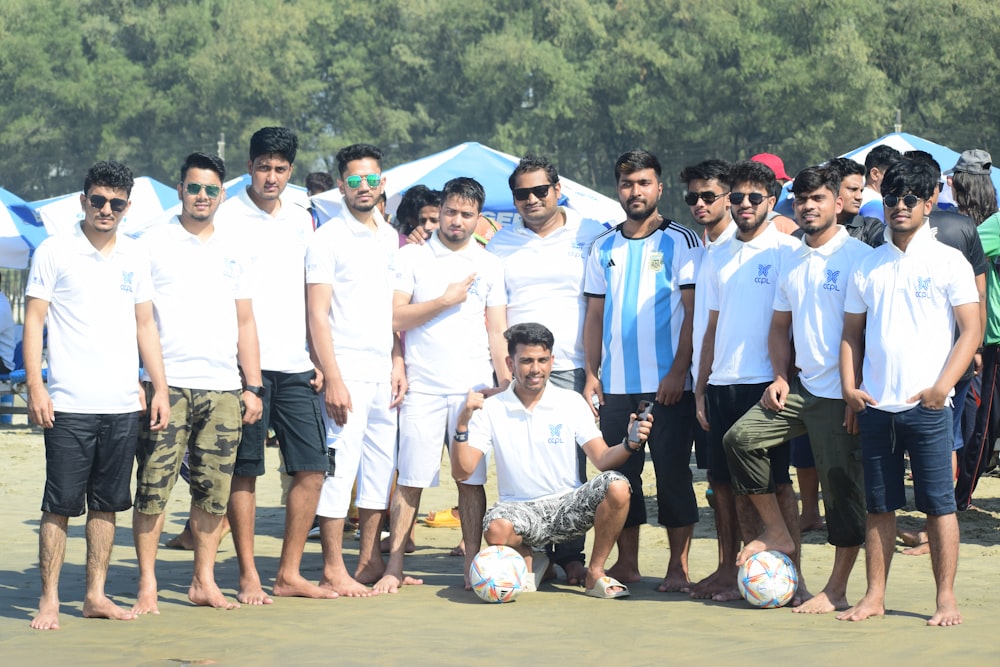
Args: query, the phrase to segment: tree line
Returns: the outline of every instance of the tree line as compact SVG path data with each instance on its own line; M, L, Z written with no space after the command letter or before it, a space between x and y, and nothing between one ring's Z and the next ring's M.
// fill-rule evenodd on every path
M335 170L332 157L341 146L362 140L382 146L387 168L471 139L516 155L531 151L549 156L566 176L612 194L614 161L622 151L641 146L660 156L669 188L680 191L675 176L683 166L712 156L738 160L763 151L781 154L790 173L892 131L898 109L904 130L960 150L995 145L1000 126L991 98L1000 77L1000 4L987 0L701 0L410 0L6 0L0 8L0 148L4 157L0 184L30 201L79 189L85 169L97 159L123 159L138 173L173 183L182 156L197 149L214 152L221 134L225 134L225 156L234 174L242 173L249 136L261 126L281 123L301 136L296 182L312 169Z

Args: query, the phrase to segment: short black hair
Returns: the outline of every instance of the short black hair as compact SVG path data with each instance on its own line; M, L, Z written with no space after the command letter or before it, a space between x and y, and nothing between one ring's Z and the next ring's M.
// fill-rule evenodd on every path
M903 158L901 153L896 149L884 144L880 144L872 148L867 155L865 159L865 172L866 176L871 172L872 168L878 168L884 172L896 162Z
M791 189L792 193L796 195L810 193L825 187L830 190L835 198L839 196L841 178L840 173L835 167L828 166L810 166L800 171L795 177Z
M865 176L865 166L850 158L840 157L836 157L830 159L826 164L826 166L837 171L841 180L849 176L854 175Z
M440 207L442 202L441 194L438 190L433 190L422 184L417 184L407 190L404 194L396 210L395 222L398 230L405 235L409 235L417 225L420 210L426 206Z
M86 174L83 189L85 194L89 193L92 187L99 186L125 190L129 196L134 183L134 176L130 168L123 163L115 161L99 161L89 168Z
M220 181L224 183L226 174L226 168L224 162L220 157L201 152L194 152L186 157L180 169L180 182L183 183L186 177L188 170L192 168L211 170L218 174Z
M263 127L253 134L250 140L249 154L250 162L259 157L273 154L281 156L291 164L295 161L298 142L296 134L288 128L280 127Z
M938 183L933 166L920 159L903 159L890 166L881 183L880 189L883 196L888 195L904 196L908 194L912 194L926 201L931 198Z
M513 325L503 333L508 345L508 355L513 358L516 353L517 345L538 345L550 351L554 348L554 337L551 331L542 324L530 322Z
M662 173L661 165L657 157L648 151L637 149L622 154L616 161L614 171L616 184L623 173L628 174L647 169L653 169L658 179L659 179Z
M935 174L935 181L940 185L941 179L941 170L940 165L930 153L920 150L911 150L903 153L903 158L923 162L932 168Z
M442 205L449 197L454 196L463 200L475 202L479 211L481 214L485 200L485 191L482 185L474 179L469 177L458 177L448 181L444 186L441 192L441 197Z
M559 182L559 177L556 168L547 158L528 153L522 157L517 166L508 179L509 188L513 191L517 177L522 174L535 171L544 171L550 184L555 184Z
M681 182L686 185L694 180L715 180L729 187L730 184L728 179L732 166L730 162L719 159L709 159L694 165L685 167L680 173L679 177Z
M381 161L383 157L383 151L379 148L373 145L365 143L357 143L343 148L337 153L336 158L339 175L343 176L349 162L369 158L375 160L381 169Z
M308 192L325 192L334 188L335 184L334 178L327 172L310 172L305 179L305 186Z
M749 184L764 189L770 196L774 196L777 180L772 169L765 164L750 160L745 160L733 164L729 176L729 187L734 187L738 184Z

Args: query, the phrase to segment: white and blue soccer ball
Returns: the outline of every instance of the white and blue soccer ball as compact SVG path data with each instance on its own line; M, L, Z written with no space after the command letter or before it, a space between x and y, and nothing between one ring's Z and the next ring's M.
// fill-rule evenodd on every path
M474 558L470 567L469 576L472 589L481 600L490 603L502 603L514 601L523 590L528 577L526 563L520 554L512 548L505 546L489 546L478 553Z
M738 588L745 600L755 607L764 608L775 608L783 606L791 600L797 589L799 577L795 567L789 556L774 550L760 552L751 556L740 568L738 574Z

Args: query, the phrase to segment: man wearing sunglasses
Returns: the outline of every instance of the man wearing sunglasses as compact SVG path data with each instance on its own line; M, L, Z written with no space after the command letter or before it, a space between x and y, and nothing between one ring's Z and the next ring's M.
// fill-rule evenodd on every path
M318 393L322 386L322 375L311 360L307 343L304 268L306 249L313 233L311 215L303 205L289 197L286 189L294 168L298 142L296 134L285 127L265 127L251 135L247 168L252 182L218 209L217 228L240 238L248 264L260 347L263 395L263 416L258 422L244 427L237 455L228 514L240 567L239 602L256 605L272 602L263 590L253 555L256 511L256 479L265 473L265 442L269 428L275 429L285 471L292 479L287 495L284 540L273 591L278 596L332 597L333 593L302 578L299 565L329 462L327 454Z
M692 597L719 600L739 599L736 578L741 526L747 527L744 538L747 542L757 535L738 512L722 437L744 413L759 401L764 390L774 378L768 352L768 334L781 256L785 249L797 246L800 242L776 229L767 219L774 202L774 172L766 165L751 160L734 164L728 178L732 188L728 196L732 216L736 225L735 236L707 257L706 280L698 285L698 297L704 299L709 312L702 348L695 395L698 422L708 433L708 472L714 496L720 560L717 570L691 588ZM788 473L788 444L771 450L772 467L783 514L794 517L797 526L798 509Z
M594 239L608 229L603 225L559 204L561 188L556 167L546 158L528 154L522 158L508 180L514 204L521 217L497 232L486 248L503 263L508 300L507 318L510 325L532 322L542 323L555 334L554 362L550 382L557 386L582 393L585 380L583 338L582 334L586 303L583 291L587 257ZM586 574L583 551L585 542L582 538L546 548L551 561L565 570L569 584L582 584ZM578 453L580 481L586 481L586 456L581 449Z
M326 430L326 445L333 463L325 479L317 509L324 555L324 571L320 586L343 596L364 597L374 594L367 586L380 580L386 571L378 539L394 472L397 425L396 409L402 401L407 388L399 337L393 332L393 282L398 234L378 213L376 205L385 188L381 168L382 150L368 144L355 144L338 151L339 188L345 203L341 214L320 227L312 237L306 256L307 303L310 343L323 377L323 414ZM360 524L359 562L353 576L347 572L342 553L343 530L355 478Z
M162 430L167 424L169 408L159 340L154 319L148 258L135 241L117 234L117 228L128 208L133 179L131 170L119 162L98 162L88 170L80 200L84 218L71 233L49 236L35 251L27 284L23 349L28 391L28 417L45 431L46 480L39 531L39 567L42 584L38 615L30 622L33 629L60 629L58 583L65 552L69 517L86 514L86 591L82 611L83 617L134 620L135 612L118 607L104 594L115 531L115 513L131 507L130 479L140 420L151 430ZM136 380L140 356L155 388L147 404ZM43 330L48 327L48 388L42 377ZM139 416L148 406L148 416Z
M927 625L948 626L963 622L953 591L959 551L959 534L951 462L953 438L952 405L953 388L973 358L980 341L979 296L971 266L959 252L935 240L927 222L936 185L935 170L924 161L906 158L889 168L881 185L886 220L891 232L890 240L860 262L849 280L841 348L840 369L844 398L856 413L861 436L867 507L866 542L867 591L859 603L837 617L841 620L857 621L884 614L887 578L896 540L895 511L906 503L904 453L910 454L916 509L927 514L929 543L936 586L936 610ZM956 341L953 334L956 322L960 333Z
M190 526L194 541L194 575L187 595L193 604L228 609L240 606L224 597L215 580L214 565L230 498L232 477L242 425L255 423L261 416L261 384L258 342L245 265L233 236L214 227L214 217L223 198L224 163L216 156L196 152L187 156L181 168L178 189L182 212L167 223L152 228L141 237L150 258L156 321L160 336L171 406L170 422L162 431L141 428L137 453L138 466L133 530L140 575L135 613L159 613L155 564L165 510L186 450L189 454L191 503Z
M619 199L627 219L595 241L588 260L584 291L588 299L584 328L586 375L584 395L592 405L598 405L602 433L609 444L623 441L631 414L639 412L640 401L651 401L654 421L649 439L650 455L656 471L658 522L666 528L671 555L663 588L678 590L687 584L687 555L698 515L689 462L693 439L693 400L690 377L695 278L704 252L696 233L658 214L658 203L662 193L660 160L645 150L625 152L616 162L615 175ZM645 457L635 456L620 467L633 488L628 516L618 542L619 558L607 574L627 584L641 579L638 563L639 528L647 519L641 476Z

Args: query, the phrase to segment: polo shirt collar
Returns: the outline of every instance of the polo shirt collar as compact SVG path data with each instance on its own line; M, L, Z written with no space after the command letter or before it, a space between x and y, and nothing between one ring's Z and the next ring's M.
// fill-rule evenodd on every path
M93 246L93 245L83 232L83 221L78 221L73 228L73 244L78 253L82 255L94 254L99 256L104 257L98 249ZM116 231L116 241L114 246L108 256L109 257L120 252L120 245L123 235L120 231Z
M837 233L831 239L821 246L814 248L808 245L804 235L801 240L801 246L798 251L803 255L816 254L822 256L828 257L832 255L845 245L850 237L850 235L844 225L838 225Z
M540 409L544 409L552 406L553 400L549 389L552 385L548 382L540 400L531 411L526 408L521 400L515 393L516 380L515 378L504 391L497 395L507 406L510 412L520 412L524 414L531 414Z
M885 245L891 246L897 253L908 255L913 254L929 247L931 243L936 243L935 237L929 224L929 220L925 220L923 224L916 232L911 239L907 247L906 251L899 249L893 242L891 229L887 223L884 233Z
M359 220L345 207L342 211L339 217L344 221L345 225L350 232L356 236L373 235L377 235L385 232L385 227L396 233L386 222L377 208L372 210L376 225L376 230L372 231L363 223Z
M456 254L461 254L463 255L473 253L478 245L476 241L471 238L464 248L457 251L445 246L439 237L437 231L431 234L430 240L428 238L427 244L436 257L441 257Z
M768 221L762 234L749 241L742 241L734 235L734 240L744 244L747 247L756 249L761 248L767 248L774 245L774 237L780 233L772 222ZM731 224L736 225L735 221Z
M715 240L708 240L707 235L703 235L703 239L705 247L711 247L720 246L734 237L736 233L737 227L736 223L731 219L728 225L723 230Z
M582 216L571 210L561 206L557 208L563 214L564 220L564 226L552 233L556 234L563 230L574 231L579 228L582 222ZM522 216L518 215L516 220L512 223L514 231L518 234L536 236L536 232L525 226Z

